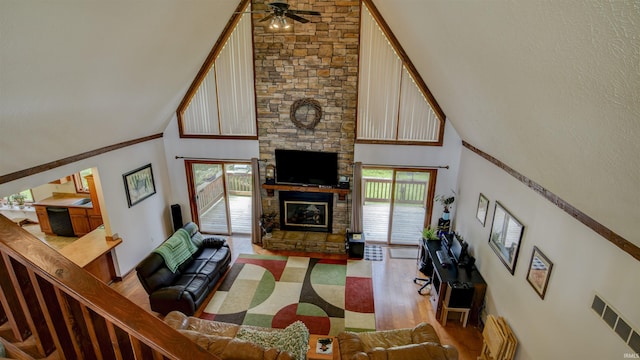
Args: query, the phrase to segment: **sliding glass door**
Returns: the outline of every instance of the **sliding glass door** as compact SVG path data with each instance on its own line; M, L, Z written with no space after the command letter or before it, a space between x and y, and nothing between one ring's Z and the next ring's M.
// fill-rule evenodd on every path
M229 235L233 233L251 233L251 219L252 175L250 163L234 163L187 160L185 162L189 186L190 204L192 217L198 224L202 233Z
M431 215L431 209L433 201L436 169L411 169L363 167L362 175L363 193L363 224L366 241L385 242L392 245L417 245L421 236L421 232Z

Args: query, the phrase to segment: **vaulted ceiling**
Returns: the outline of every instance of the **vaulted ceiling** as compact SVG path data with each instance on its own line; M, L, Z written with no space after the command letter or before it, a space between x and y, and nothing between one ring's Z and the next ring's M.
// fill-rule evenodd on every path
M637 1L528 1L373 0L463 140L511 166L639 246L640 236L635 229L640 215L640 89L640 9ZM239 2L235 0L121 0L99 1L76 0L2 0L0 10L0 175L120 142L163 132L186 90Z

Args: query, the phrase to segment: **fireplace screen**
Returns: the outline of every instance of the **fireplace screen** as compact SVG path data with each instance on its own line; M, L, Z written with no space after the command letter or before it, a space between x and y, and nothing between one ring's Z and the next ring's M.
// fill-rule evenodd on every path
M311 228L319 228L326 229L328 226L328 202L290 201L284 200L285 214L285 225L289 226Z

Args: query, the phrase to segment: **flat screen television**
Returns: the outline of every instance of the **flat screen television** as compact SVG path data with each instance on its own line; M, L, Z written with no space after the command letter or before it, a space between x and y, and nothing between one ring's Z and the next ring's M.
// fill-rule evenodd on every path
M298 150L275 149L276 171L276 182L283 184L322 186L336 186L338 182L338 154L333 152L325 152Z

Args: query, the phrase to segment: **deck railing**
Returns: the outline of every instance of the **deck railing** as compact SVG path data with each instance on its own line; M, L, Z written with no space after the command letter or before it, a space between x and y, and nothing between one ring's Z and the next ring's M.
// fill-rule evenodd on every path
M412 180L396 180L395 201L399 203L410 204L425 204L428 188L428 181ZM364 198L365 202L387 202L391 200L392 183L392 179L374 178L365 178L363 180L363 186L365 193Z
M212 206L224 196L224 188L223 179L221 176L211 180L207 181L197 187L197 196L196 196L199 212L202 214L209 210ZM228 173L226 175L227 186L229 190L229 195L239 195L243 196L251 194L252 178L252 174L242 173Z
M197 359L218 359L170 327L157 317L141 308L0 214L0 326L3 330L0 334L9 356L22 359Z

